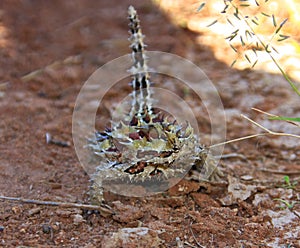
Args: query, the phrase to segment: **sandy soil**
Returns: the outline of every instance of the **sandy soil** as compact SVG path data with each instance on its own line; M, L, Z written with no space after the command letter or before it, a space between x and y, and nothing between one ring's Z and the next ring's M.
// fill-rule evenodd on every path
M139 12L149 50L155 50L173 53L190 59L202 68L219 90L225 109L227 121L227 140L262 131L240 117L241 112L269 127L283 131L295 132L299 130L287 124L276 124L250 110L252 106L277 114L300 115L299 101L280 75L270 74L263 71L235 70L215 58L210 48L195 42L199 34L176 26L151 1L94 1L90 0L60 1L33 1L5 0L0 3L0 131L0 195L48 201L58 201L88 204L89 177L79 163L72 143L72 112L78 92L93 71L105 63L129 52L127 37L127 6L133 3ZM282 177L287 174L292 182L299 180L300 157L299 140L269 137L261 137L227 145L224 153L235 155L221 160L220 167L224 174L225 183L208 185L185 179L165 193L145 198L132 198L115 195L107 192L105 196L114 213L105 217L98 212L74 207L66 208L6 201L0 201L0 246L5 247L299 247L300 224L299 186L286 185ZM58 143L46 144L46 133L50 134ZM113 102L116 93L112 92L106 106ZM206 123L200 112L197 121ZM128 91L128 84L121 88ZM289 209L285 203L291 204Z

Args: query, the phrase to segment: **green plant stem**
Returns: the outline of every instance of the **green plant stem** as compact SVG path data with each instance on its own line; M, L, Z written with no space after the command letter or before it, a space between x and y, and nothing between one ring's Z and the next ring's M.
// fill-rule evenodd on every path
M269 55L277 67L280 71L282 75L283 75L286 80L290 85L295 92L300 96L300 91L298 89L288 76L283 70L278 63L270 53L269 54Z

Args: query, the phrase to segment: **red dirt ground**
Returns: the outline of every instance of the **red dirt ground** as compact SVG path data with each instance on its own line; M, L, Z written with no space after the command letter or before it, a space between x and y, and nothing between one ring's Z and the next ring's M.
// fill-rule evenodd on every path
M134 5L139 13L149 50L169 52L190 58L201 67L218 88L226 110L228 139L244 136L261 131L239 117L239 113L245 113L256 120L268 122L252 112L250 107L261 107L265 110L279 114L286 111L292 116L300 113L299 105L282 77L263 72L237 71L216 60L209 48L196 44L194 40L198 34L176 27L151 1L94 1L90 0L60 1L3 0L0 4L0 126L0 195L48 201L59 201L79 203L88 203L89 178L78 161L72 142L72 113L77 95L82 85L95 70L108 61L128 53L127 9L130 4ZM221 161L220 167L224 171L226 184L205 185L185 179L166 193L146 198L129 198L106 193L107 202L116 214L104 218L99 213L72 207L68 208L0 201L0 247L299 247L299 212L299 185L289 190L284 184L283 175L289 175L292 182L299 179L300 151L295 140L282 143L278 138L265 137L226 145L225 154L234 153L239 155ZM55 140L66 142L71 145L65 147L46 143L45 134L50 133ZM284 207L282 200L294 204L292 208ZM275 88L270 86L270 82L278 83ZM234 194L235 190L241 194L240 199Z

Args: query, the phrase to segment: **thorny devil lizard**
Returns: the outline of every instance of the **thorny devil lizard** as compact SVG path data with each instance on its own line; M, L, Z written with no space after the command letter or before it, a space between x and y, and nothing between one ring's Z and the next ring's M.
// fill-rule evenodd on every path
M176 121L169 122L167 117L152 107L153 99L151 95L150 78L147 65L147 59L144 53L145 45L143 41L144 37L141 31L140 22L136 10L131 5L128 9L128 15L130 31L130 39L132 52L133 64L130 70L133 78L131 84L133 89L131 109L126 118L118 123L114 123L113 128L107 128L103 131L95 133L95 138L89 142L89 146L97 157L97 170L92 176L92 183L90 193L91 202L95 204L100 204L104 202L103 192L106 184L110 184L123 183L123 188L133 184L155 185L152 187L158 187L159 182L176 177L181 177L190 169L197 170L204 180L215 180L222 176L222 172L218 170L217 166L212 155L210 155L207 149L199 145L198 139L195 135L193 129L189 123L182 125L176 123ZM118 187L116 187L114 192L118 192Z

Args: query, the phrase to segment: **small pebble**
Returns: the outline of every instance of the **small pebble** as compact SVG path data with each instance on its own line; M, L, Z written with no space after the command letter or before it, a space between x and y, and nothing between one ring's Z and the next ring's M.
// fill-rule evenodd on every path
M241 179L246 181L250 181L254 179L253 178L251 175L245 175L241 176Z
M297 157L297 155L293 153L293 154L290 155L290 160L295 160Z
M20 214L21 213L21 209L17 206L13 206L15 207L11 207L13 208L11 209L14 214Z
M85 221L82 215L78 214L75 214L73 220L74 225L78 225L83 222L85 222Z
M41 209L42 208L38 207L36 208L30 209L28 213L29 217L30 216L40 213Z
M59 222L55 222L55 223L51 225L51 228L55 231L59 231L60 229L60 223Z
M67 210L62 210L58 209L57 211L56 209L56 214L62 217L66 218L71 217L69 216L73 213L71 211Z
M43 232L43 233L48 234L51 232L51 226L50 226L47 224L43 224L42 228Z

